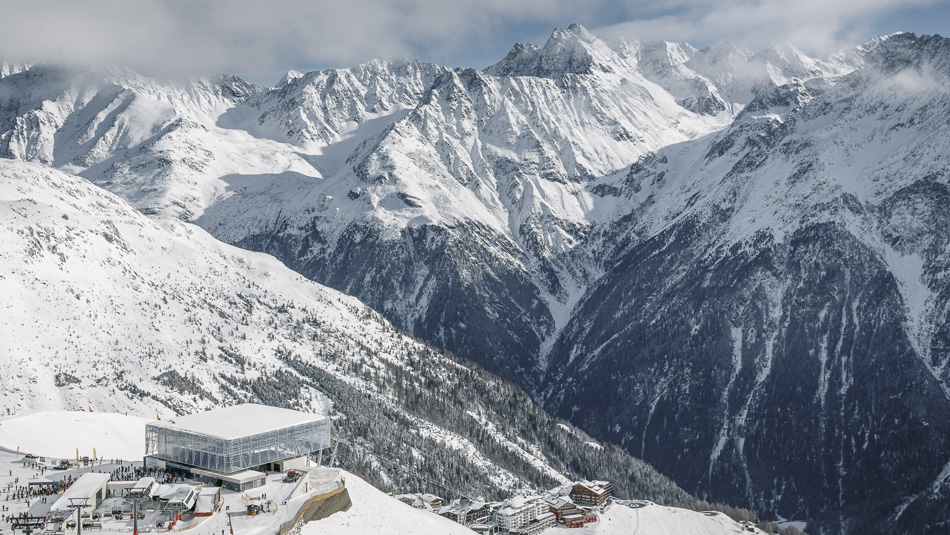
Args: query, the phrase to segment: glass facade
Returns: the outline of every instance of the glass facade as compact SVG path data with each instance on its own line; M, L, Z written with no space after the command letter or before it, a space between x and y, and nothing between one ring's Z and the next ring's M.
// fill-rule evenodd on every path
M330 419L317 420L275 430L233 439L226 439L185 430L150 424L146 425L146 456L218 472L229 473L256 468L266 464L304 455L330 447Z

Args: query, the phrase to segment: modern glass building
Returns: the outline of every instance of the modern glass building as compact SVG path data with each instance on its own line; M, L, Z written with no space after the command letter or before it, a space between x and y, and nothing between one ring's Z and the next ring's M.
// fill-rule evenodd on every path
M146 424L146 463L150 458L178 468L196 468L221 474L230 474L251 470L283 469L282 462L299 458L330 446L330 419L326 415L305 413L287 409L254 404L244 404Z

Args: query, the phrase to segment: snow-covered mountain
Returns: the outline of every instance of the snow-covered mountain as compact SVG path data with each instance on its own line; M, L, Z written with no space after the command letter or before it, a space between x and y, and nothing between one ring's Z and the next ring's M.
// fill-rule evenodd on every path
M759 51L738 48L729 43L699 50L686 43L629 40L621 38L610 44L623 58L635 63L647 78L661 86L677 98L679 104L698 113L714 115L727 111L734 115L753 99L757 91L768 87L784 85L795 80L805 80L822 77L834 77L852 71L860 60L859 54L837 54L825 61L810 58L791 44L783 44Z
M547 408L653 462L690 489L794 517L821 519L823 533L877 531L886 519L899 523L901 532L914 532L919 518L940 518L937 503L946 503L950 451L950 381L948 345L948 175L950 40L904 34L874 43L862 56L864 65L846 76L791 83L758 93L727 130L697 141L663 149L616 178L619 197L631 212L602 236L611 256L610 268L585 296L553 348L543 396ZM863 507L873 514L850 514Z
M593 178L620 169L657 148L691 139L726 125L732 116L697 114L678 105L674 97L647 79L630 63L580 26L556 31L542 48L517 44L505 59L486 70L442 70L410 109L389 115L390 125L367 138L358 126L353 134L363 140L330 175L318 183L254 177L254 187L243 180L206 210L197 223L225 241L274 254L304 275L357 296L413 333L474 359L511 378L538 376L537 360L543 345L561 325L584 287L601 273L598 261L580 247L599 219L610 216L610 207L585 188ZM346 140L323 149L335 155ZM310 76L320 80L333 75Z
M656 463L690 490L788 517L813 520L810 532L855 532L876 525L908 531L938 522L948 488L947 274L945 228L948 46L945 39L897 33L818 61L787 45L753 53L727 44L698 51L684 42L601 41L577 25L555 31L543 47L519 43L498 63L484 70L450 69L408 60L379 60L349 69L289 74L274 88L260 88L227 76L164 83L118 69L69 71L49 66L25 66L0 78L0 155L60 167L119 194L144 213L192 220L222 241L273 255L300 274L359 298L398 326L520 383L553 412Z

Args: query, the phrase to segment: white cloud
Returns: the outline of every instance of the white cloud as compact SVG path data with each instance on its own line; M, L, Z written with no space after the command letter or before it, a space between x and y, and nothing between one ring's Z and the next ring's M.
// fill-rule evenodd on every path
M653 16L636 17L624 22L603 26L594 30L600 37L626 37L690 42L696 44L717 44L726 41L756 49L783 42L791 43L811 54L825 54L843 47L855 45L872 36L871 29L880 18L903 9L937 4L939 0L723 0L713 4L704 0L677 0L676 9Z
M854 44L866 37L865 26L875 19L902 7L934 3L941 0L726 0L713 3L703 0L673 0L661 3L647 0L278 0L209 0L183 1L161 0L2 0L0 11L0 59L8 61L41 61L121 64L152 74L228 72L271 77L291 68L350 65L379 56L414 56L450 64L458 57L483 57L530 35L542 34L555 27L579 21L602 36L619 35L714 44L725 40L756 47L783 41L793 42L807 52L826 51L841 43Z
M8 61L43 61L122 64L154 72L226 72L285 69L303 65L347 65L380 56L406 56L421 52L447 58L469 46L476 46L496 37L509 25L528 22L554 24L581 16L593 6L566 0L437 0L284 0L280 1L240 0L232 1L108 0L66 1L34 0L7 2L0 20L0 57Z

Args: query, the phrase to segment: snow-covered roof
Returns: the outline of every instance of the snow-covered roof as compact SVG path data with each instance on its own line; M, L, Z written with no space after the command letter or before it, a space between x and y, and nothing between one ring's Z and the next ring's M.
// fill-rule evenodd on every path
M68 510L71 503L70 498L92 498L94 494L110 480L110 475L103 473L86 473L77 479L50 508L51 511ZM89 503L89 506L94 506L94 503Z
M604 481L594 481L582 480L575 483L575 486L580 486L585 488L596 494L602 494L608 491L606 488L609 484L608 482Z
M144 477L136 482L132 489L132 492L137 493L143 494L152 490L153 490L157 483L154 477Z
M514 496L504 502L502 507L497 513L503 516L510 516L521 512L536 505L540 498L537 496Z
M243 484L266 477L266 474L255 470L243 470L238 472L230 473L217 472L209 470L195 468L190 469L194 475L204 475L230 482L238 484Z
M561 508L569 505L571 506L575 505L569 500L556 495L554 496L548 496L544 498L544 502L551 507L553 507L556 509L561 509Z
M215 501L214 496L204 495L199 495L195 508L195 513L210 513L214 511L214 507Z
M328 417L324 414L307 413L283 408L254 404L241 404L161 421L151 422L147 426L181 430L216 437L227 440L232 440L313 422L320 422Z
M220 487L204 487L199 491L197 501L195 508L195 513L210 513L214 511L215 504L219 498L220 492Z
M194 504L197 498L198 492L195 487L179 486L169 500L169 505L177 505L175 504L183 505L187 508L191 508Z

